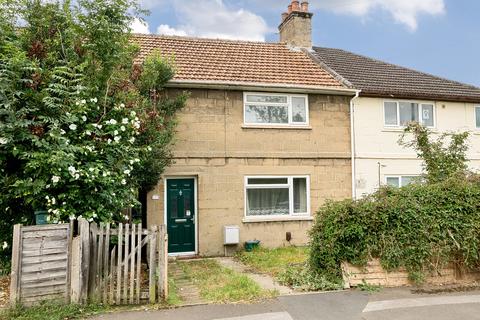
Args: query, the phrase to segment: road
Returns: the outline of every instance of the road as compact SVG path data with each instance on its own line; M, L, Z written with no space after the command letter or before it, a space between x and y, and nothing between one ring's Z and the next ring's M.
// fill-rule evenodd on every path
M395 320L441 320L480 319L480 291L475 291L464 293L425 295L412 294L409 289L385 289L378 293L370 294L358 291L346 291L327 293L306 294L280 297L274 300L256 304L208 305L194 306L168 310L117 313L97 317L96 320L315 320L378 320L382 319Z

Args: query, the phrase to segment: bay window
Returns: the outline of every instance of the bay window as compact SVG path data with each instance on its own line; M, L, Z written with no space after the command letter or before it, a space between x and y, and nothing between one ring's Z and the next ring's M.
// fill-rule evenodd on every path
M245 184L246 206L246 217L281 217L296 216L300 215L305 216L309 215L309 176L288 176L286 177L268 176L266 177L245 177Z

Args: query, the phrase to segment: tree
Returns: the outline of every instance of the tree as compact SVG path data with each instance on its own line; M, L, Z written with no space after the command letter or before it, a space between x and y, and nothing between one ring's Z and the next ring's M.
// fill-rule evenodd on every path
M467 141L469 136L469 132L457 133L444 133L439 136L437 140L432 140L432 132L427 128L415 122L407 126L404 133L399 140L399 144L405 147L413 148L417 153L417 157L423 160L423 166L426 172L426 176L427 182L433 183L442 181L457 174L465 174L467 170L467 161L466 152L468 149ZM413 134L413 139L408 141L407 136L408 132Z
M186 94L173 99L166 98L164 87L174 74L172 60L155 54L148 58L143 65L133 64L138 49L130 40L129 24L143 12L134 0L77 0L74 4L67 0L60 0L54 3L37 0L0 0L0 115L0 232L0 241L8 241L12 224L19 222L30 223L34 210L47 209L53 222L64 221L81 216L93 221L123 220L122 209L138 206L138 190L147 190L155 185L164 169L171 162L171 148L175 130L175 113L185 104Z

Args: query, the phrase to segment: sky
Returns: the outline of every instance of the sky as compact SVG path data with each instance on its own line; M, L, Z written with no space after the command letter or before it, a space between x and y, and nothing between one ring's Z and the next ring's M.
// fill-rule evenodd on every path
M310 0L310 11L314 13L313 20L313 41L315 46L338 48L397 64L480 87L480 20L478 16L480 9L480 1L476 0ZM291 0L139 0L143 7L150 11L150 15L145 18L145 25L138 21L131 26L134 32L202 37L274 42L278 41L278 28L281 13L286 9Z

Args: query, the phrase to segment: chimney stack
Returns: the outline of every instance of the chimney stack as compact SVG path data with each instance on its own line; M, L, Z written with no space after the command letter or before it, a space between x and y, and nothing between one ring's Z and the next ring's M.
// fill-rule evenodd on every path
M312 49L312 28L311 21L313 14L309 12L309 5L308 1L302 1L301 6L299 0L292 0L290 5L288 7L288 11L282 14L282 21L279 27L280 35L280 42L284 42L289 46L297 48L301 48Z

